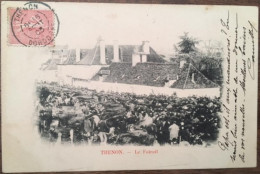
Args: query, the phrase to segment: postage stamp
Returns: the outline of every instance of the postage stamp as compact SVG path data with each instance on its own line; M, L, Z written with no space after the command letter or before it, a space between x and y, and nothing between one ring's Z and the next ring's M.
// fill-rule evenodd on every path
M9 29L8 40L10 45L36 46L54 46L55 37L57 36L59 27L59 21L57 16L51 8L46 4L39 2L31 2L24 4L24 7L20 8L9 8L8 13L10 21L10 25Z

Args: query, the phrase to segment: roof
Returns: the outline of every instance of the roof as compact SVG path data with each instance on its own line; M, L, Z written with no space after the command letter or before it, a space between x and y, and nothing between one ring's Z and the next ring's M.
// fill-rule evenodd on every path
M76 61L76 50L75 49L71 49L69 50L68 51L68 55L67 59L63 62L63 64L70 65L75 63Z
M82 55L81 53L82 57L81 59L78 63L77 61L76 64L90 65L93 64L93 65L98 63L99 65L100 59L99 60L100 55L100 51L99 47L96 47L92 49L83 49L85 50L81 51Z
M50 59L43 65L47 65L41 70L57 70L57 64L60 64L61 63L61 59ZM47 63L49 64L46 64Z
M208 88L214 88L219 87L217 84L210 80L206 77L190 63L189 64L185 64L181 71L180 71L178 79L171 87L172 88L189 89ZM194 74L194 81L192 78L192 74Z
M108 68L109 71L110 69L110 74L105 77L104 82L113 82L131 84L135 84L153 86L164 86L167 81L172 80L176 80L177 78L178 70L178 66L177 64L173 64L151 63L138 63L134 66L133 67L131 63L126 62L122 63L112 63ZM96 76L91 80L96 80ZM99 72L100 75L101 73L102 68Z
M82 55L82 57L81 61L77 62L77 64L98 65L100 64L100 46L98 45L92 49L86 49L84 50L84 54L80 54ZM132 54L136 51L141 51L141 45L119 45L119 58L121 61L122 62L126 62L131 63L132 61ZM150 47L150 54L147 55L147 61L150 62L154 62L163 63L166 61L162 58ZM111 64L114 56L113 47L113 45L106 45L105 48L106 62L107 64Z
M49 65L51 63L51 59L49 59L44 63L41 65Z
M106 72L107 70L110 71L109 67L101 67L98 73L97 73L93 76L91 80L97 81L98 79L99 81L99 76L103 73L101 72L105 70Z
M45 63L43 63L40 69L43 70L57 70L57 64L61 64L70 65L75 63L76 61L76 51L75 49L71 49L66 51L68 52L67 54L67 58L66 60L62 62L62 58L52 58L48 59Z

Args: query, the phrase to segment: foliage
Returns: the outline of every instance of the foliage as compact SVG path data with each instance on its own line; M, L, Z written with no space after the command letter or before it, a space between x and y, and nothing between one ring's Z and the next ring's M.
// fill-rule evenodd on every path
M214 58L204 57L199 61L197 66L201 73L202 73L209 79L219 85L221 85L223 81L223 71L222 64L223 60L220 58Z
M188 54L197 50L196 46L199 42L196 38L190 37L189 37L187 32L185 32L183 36L180 36L181 41L178 44L179 49L180 47L180 53L183 53Z
M177 53L174 58L170 58L170 62L179 64L181 60L185 60L188 65L190 63L195 67L206 77L210 80L217 84L221 86L223 81L223 69L222 65L223 59L221 56L221 44L217 42L218 43L214 45L212 40L210 45L206 45L207 52L206 53L201 50L200 50L195 46L201 41L199 41L191 36L188 35L188 33L184 33L184 35L180 37L181 41L177 44L177 47L175 44L174 48ZM217 52L214 51L217 49Z

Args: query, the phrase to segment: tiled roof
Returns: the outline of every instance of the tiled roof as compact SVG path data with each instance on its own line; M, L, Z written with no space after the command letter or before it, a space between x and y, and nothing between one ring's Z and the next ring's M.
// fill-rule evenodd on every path
M171 87L173 88L188 89L207 88L214 88L218 87L218 85L206 77L190 63L189 64L185 64L181 71L180 71L178 79ZM194 80L192 80L192 74L194 74Z
M50 60L46 61L50 63L43 69L41 70L57 70L57 64L60 64L61 63L61 59L48 59Z
M128 83L127 79L129 79L131 74L132 68L132 63L128 63L124 62L126 63L113 63L109 66L110 74L111 75L108 75L104 81L107 82L113 82L124 83Z
M178 70L178 66L177 64L173 64L151 63L138 63L134 66L133 67L131 63L113 63L107 68L110 70L110 74L104 79L104 82L113 82L131 84L135 84L153 86L164 86L167 80L176 80L177 78Z
M74 49L70 49L72 50L68 50L68 55L67 59L63 62L63 64L70 65L76 63L76 50Z
M90 64L95 65L98 63L98 65L100 61L99 57L100 53L99 47L96 47L92 49L85 49L83 53L82 51L83 54L81 54L82 56L81 60L75 64L92 65Z
M40 69L43 70L57 70L57 64L61 64L70 65L75 63L76 61L76 51L75 49L72 49L68 50L67 60L66 58L66 60L62 62L62 58L61 57L59 58L52 58L48 59L45 63L43 63Z

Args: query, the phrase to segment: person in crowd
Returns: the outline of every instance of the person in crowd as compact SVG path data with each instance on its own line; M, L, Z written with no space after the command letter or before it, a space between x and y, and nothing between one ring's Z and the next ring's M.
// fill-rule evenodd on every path
M217 113L221 110L219 98L211 99L204 97L198 97L194 96L187 98L179 98L175 95L171 96L139 95L127 93L105 92L99 92L85 88L75 88L71 86L57 86L46 83L41 83L38 88L40 105L37 110L39 114L39 121L38 125L40 134L51 142L57 142L57 135L61 135L61 142L70 142L79 143L83 142L96 144L115 143L120 135L130 134L137 139L143 136L148 137L155 137L156 141L161 145L168 144L178 144L185 141L192 145L201 144L208 140L213 141L217 136L218 130L220 126L220 119ZM141 140L138 144L145 145ZM205 125L210 125L205 131ZM69 132L73 130L72 136Z
M168 137L171 139L169 139L172 145L173 144L178 144L179 142L179 132L180 128L179 127L176 123L177 122L172 122L174 123L170 126L169 127L170 136Z

